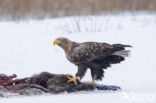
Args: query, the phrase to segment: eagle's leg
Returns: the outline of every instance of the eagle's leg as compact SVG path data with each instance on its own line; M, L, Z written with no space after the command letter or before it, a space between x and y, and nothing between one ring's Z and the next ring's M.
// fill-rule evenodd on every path
M95 80L97 80L98 74L98 73L100 69L90 68L91 70L92 81L91 85L94 86L95 84Z
M77 81L76 81L78 77L76 76L72 78L69 76L66 77L70 80L66 81L69 83L72 82L76 85L77 85Z
M66 77L70 80L66 81L69 82L67 83L74 82L75 86L76 85L78 84L76 80L77 80L79 76L80 80L84 75L87 69L87 66L85 64L82 64L78 65L78 71L75 76L75 77L72 78L68 76Z
M97 77L95 74L92 78L92 82L91 85L94 86L95 85L95 81Z

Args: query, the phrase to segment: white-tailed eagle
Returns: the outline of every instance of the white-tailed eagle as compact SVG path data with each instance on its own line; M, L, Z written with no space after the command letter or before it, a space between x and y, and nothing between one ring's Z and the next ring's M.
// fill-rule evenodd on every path
M114 44L111 45L106 43L94 42L87 42L79 43L75 42L63 37L60 37L55 40L54 40L53 44L56 45L56 44L61 47L64 51L68 60L72 63L78 66L78 71L75 76L76 77L72 78L68 77L69 79L68 83L73 81L75 85L77 84L76 80L79 76L80 80L84 75L87 69L89 68L91 71L92 81L92 85L94 85L95 80L102 80L102 78L104 75L104 70L102 69L107 69L105 68L110 67L111 64L115 64L120 63L120 62L125 60L124 56L128 56L129 50L125 50L125 47L131 47L130 45Z

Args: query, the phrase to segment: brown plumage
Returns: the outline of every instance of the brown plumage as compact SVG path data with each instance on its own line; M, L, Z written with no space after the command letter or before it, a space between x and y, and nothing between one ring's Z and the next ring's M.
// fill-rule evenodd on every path
M103 69L105 69L111 65L112 64L120 63L120 62L125 60L124 56L128 56L129 51L124 49L126 48L124 47L132 47L129 45L115 44L111 45L106 43L92 42L87 42L79 43L75 42L63 37L59 37L54 41L54 45L56 44L62 48L65 52L66 56L69 61L77 66L78 66L78 72L76 73L76 77L72 80L68 81L70 82L74 80L78 77L80 77L80 80L84 75L85 73L88 68L91 69L92 83L93 84L94 84L94 80L102 80L102 78L104 73Z

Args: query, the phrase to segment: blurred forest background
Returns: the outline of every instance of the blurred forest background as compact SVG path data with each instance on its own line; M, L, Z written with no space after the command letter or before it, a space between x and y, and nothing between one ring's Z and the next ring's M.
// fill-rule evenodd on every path
M0 0L0 18L3 19L11 20L33 18L41 19L44 18L50 18L68 16L88 15L98 15L108 13L113 13L130 12L134 13L139 11L142 12L142 11L145 12L152 13L156 11L156 0Z

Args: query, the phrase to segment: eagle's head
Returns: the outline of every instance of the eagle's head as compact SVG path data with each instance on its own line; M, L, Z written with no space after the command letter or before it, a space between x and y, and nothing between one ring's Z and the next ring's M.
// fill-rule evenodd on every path
M57 45L63 48L64 47L66 47L68 45L69 39L68 39L64 37L60 37L56 39L55 39L53 43L53 45Z
M69 53L73 45L73 42L70 40L64 37L60 37L56 39L55 39L53 43L53 45L57 45L64 49L67 54L68 51Z

